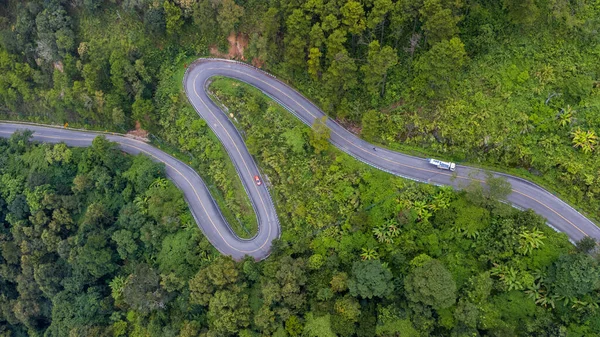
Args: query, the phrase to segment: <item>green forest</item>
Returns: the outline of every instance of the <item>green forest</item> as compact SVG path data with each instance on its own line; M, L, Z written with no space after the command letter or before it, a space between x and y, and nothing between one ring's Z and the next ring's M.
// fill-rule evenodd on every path
M0 1L0 70L4 75L0 81L0 117L123 131L132 129L136 120L160 139L178 147L180 111L189 107L179 85L185 64L200 56L227 56L229 49L244 49L228 54L270 71L303 92L331 116L366 139L394 149L429 155L517 174L538 182L592 217L600 220L600 159L599 153L600 117L600 47L597 34L600 24L600 5L594 0L311 0L305 1L265 0L79 0L15 1ZM231 207L229 218L237 221L240 235L253 230L252 218L245 215L249 204L241 195L239 182L215 183L223 197L222 203Z
M30 143L25 133L0 142L0 337L43 336L292 336L600 336L600 270L592 239L572 245L565 235L554 232L535 213L518 211L498 201L506 192L501 182L488 182L497 189L483 190L474 185L461 192L410 182L371 168L330 147L314 125L313 131L259 92L239 82L218 78L211 85L212 96L230 110L260 168L267 175L283 231L268 260L235 262L218 254L198 229L180 192L164 177L164 169L143 156L127 156L101 137L88 149ZM236 234L250 238L256 230L256 219L237 174L216 137L188 103L181 86L185 66L198 57L227 55L241 59L276 75L317 103L327 114L367 140L394 149L478 165L527 177L552 191L593 218L600 219L600 43L600 2L591 0L261 0L44 0L28 1L0 0L0 118L124 132L133 129L138 120L156 145L184 159L201 174Z
M237 262L218 254L197 228L178 189L164 177L164 168L145 157L126 155L100 136L86 149L28 143L29 134L17 134L8 140L0 139L0 221L0 337L39 336L151 336L332 337L341 336L600 336L600 269L597 256L588 254L595 248L594 240L584 240L573 246L565 235L552 231L540 217L531 212L522 212L496 200L508 191L500 184L487 191L474 184L459 194L451 189L409 182L372 168L329 146L309 128L249 86L219 78L210 86L214 97L228 108L246 133L248 145L270 181L283 232L268 259L259 263L249 259Z

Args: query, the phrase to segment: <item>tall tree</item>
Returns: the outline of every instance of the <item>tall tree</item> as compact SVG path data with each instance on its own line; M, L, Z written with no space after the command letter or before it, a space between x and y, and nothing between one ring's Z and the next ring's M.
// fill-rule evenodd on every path
M210 329L219 336L227 336L236 334L240 329L248 326L250 322L250 318L251 310L248 303L248 295L242 293L240 288L236 286L229 290L221 290L216 292L210 301L208 315Z
M456 76L465 64L467 60L467 56L464 45L460 39L456 37L449 40L445 40L436 44L418 59L415 66L417 74L413 84L413 90L429 97L435 97L439 98L446 94L452 84L455 80Z
M226 36L231 33L235 31L235 28L238 23L240 19L244 14L244 8L236 4L234 0L222 0L219 4L217 12L217 21L219 24L222 36Z
M285 58L287 63L293 68L305 68L306 49L308 44L307 36L310 31L310 23L303 11L299 9L295 9L287 18L286 23L287 33L284 40L285 46Z
M365 18L365 14L364 9L361 3L353 0L348 0L340 9L342 16L342 22L347 28L349 33L355 35L359 35L364 31L366 27Z
M265 14L263 18L263 36L267 39L268 59L271 60L280 60L281 54L281 42L280 35L281 15L278 10L278 9L274 7L270 7Z
M71 27L71 18L61 5L55 2L53 2L36 16L36 25L38 38L37 43L37 53L40 58L47 62L53 62L58 60L66 54L72 52L75 45L74 34Z
M531 25L536 22L540 15L540 10L535 0L503 0L502 3L504 9L508 12L508 16L511 22L518 25L522 25L527 26Z
M129 305L136 310L143 313L149 313L155 310L165 309L167 301L167 294L160 286L160 281L159 274L147 264L138 264L133 274L129 276L123 289L123 300Z
M335 56L323 77L328 92L332 95L332 99L335 106L339 102L344 93L355 88L358 83L356 76L357 67L353 59L349 56L347 51L344 49Z
M336 55L345 50L344 43L347 41L346 32L344 29L335 29L327 38L326 44L327 52L327 57L329 61L335 60Z
M369 13L367 19L366 25L374 34L378 33L376 31L378 28L380 31L380 40L383 41L387 18L389 14L393 9L394 5L391 0L374 0L373 7Z
M163 5L165 16L166 26L166 30L169 35L174 36L178 35L180 33L183 26L182 12L180 7L173 3L169 1L164 1Z
M160 35L165 33L166 27L165 15L164 6L161 7L152 7L147 10L144 15L144 23L148 31L152 34Z
M325 42L325 38L323 30L320 25L321 24L317 23L312 26L309 36L310 38L310 46L311 48L315 47L320 49Z
M304 328L304 334L308 337L334 337L337 335L332 331L331 324L331 316L327 315L319 317L316 316L311 312L306 315L306 322Z
M427 41L432 45L440 42L444 40L448 40L456 36L458 32L457 24L461 19L461 17L453 14L451 8L444 8L441 0L425 0L423 6L420 10L420 14L424 22L423 27Z
M210 40L216 40L219 34L218 32L217 13L216 9L212 6L210 0L199 0L193 7L192 17L194 23L200 30L200 32Z
M367 63L360 68L364 75L364 81L368 91L372 97L383 97L385 93L385 87L389 69L395 66L398 62L397 52L392 48L390 46L380 47L379 41L375 40L369 44Z
M314 79L312 80L317 80L320 78L322 70L321 69L321 58L322 54L319 48L310 48L309 53L307 64L308 64L308 71L309 75Z

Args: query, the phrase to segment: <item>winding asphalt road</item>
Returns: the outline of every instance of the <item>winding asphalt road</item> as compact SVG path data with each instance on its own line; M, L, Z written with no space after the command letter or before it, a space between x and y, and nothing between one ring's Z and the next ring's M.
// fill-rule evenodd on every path
M280 227L273 203L265 185L257 186L252 178L260 173L242 138L227 116L208 96L206 87L213 76L224 76L243 81L259 89L282 105L307 125L312 125L315 119L324 116L323 112L302 95L271 75L242 63L216 59L199 59L187 69L183 83L189 101L222 142L235 166L252 203L258 219L258 234L249 240L238 238L225 221L203 182L194 170L175 158L143 142L117 135L106 135L107 139L118 143L124 151L133 154L144 153L157 161L165 163L167 176L182 190L198 225L213 245L222 253L239 260L248 255L258 260L266 258L269 254L272 241L280 236ZM456 172L443 171L431 166L423 159L376 147L354 135L329 118L326 125L331 129L331 143L353 157L367 164L395 175L425 183L463 188L473 180L483 183L486 175L482 170L457 165ZM507 199L513 206L523 209L531 209L543 216L552 227L567 234L571 240L576 241L587 235L600 240L600 229L591 221L551 193L526 180L508 175L493 173L498 176L504 176L512 186L512 192ZM71 146L89 146L98 133L40 126L5 123L0 123L0 137L8 137L17 130L28 129L34 131L33 139L44 142L63 142Z

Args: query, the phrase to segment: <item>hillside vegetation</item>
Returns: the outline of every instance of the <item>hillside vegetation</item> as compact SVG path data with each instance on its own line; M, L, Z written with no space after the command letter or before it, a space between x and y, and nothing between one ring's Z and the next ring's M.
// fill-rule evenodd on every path
M461 193L401 179L364 165L321 141L309 128L254 89L234 81L218 79L211 87L213 94L234 115L262 169L268 178L283 230L268 260L234 262L216 252L196 227L179 191L164 178L163 168L142 156L132 157L119 152L114 145L98 137L89 149L70 149L63 145L31 145L25 135L17 135L8 140L0 139L0 221L0 335L4 337L29 336L154 336L158 337L219 336L447 336L600 336L599 284L600 270L596 257L587 254L596 244L588 239L573 247L564 234L554 232L533 212L521 212L495 200L497 194L473 188Z
M309 128L255 90L235 81L217 78L211 87L213 94L233 115L262 171L268 176L283 231L268 260L234 262L218 255L195 226L180 192L164 178L163 169L146 158L125 156L100 137L90 149L70 149L62 145L33 145L22 134L0 143L0 336L183 336L327 336L600 336L600 270L592 239L571 246L566 237L549 229L535 213L518 211L496 201L498 194L472 188L463 192L417 184L374 170L329 147L323 130ZM308 96L329 114L368 140L396 149L421 152L510 171L533 178L592 216L599 217L600 170L599 5L596 1L538 0L376 0L304 1L220 0L76 0L0 1L0 117L127 132L139 120L157 145L175 151L201 173L237 233L250 237L257 226L249 202L230 162L214 135L187 102L181 86L184 67L199 56L229 49L229 35L249 40L243 58L279 76Z
M188 0L163 1L145 0L109 1L94 0L56 1L4 1L0 7L1 18L0 69L5 75L0 81L0 105L3 117L63 123L126 131L138 120L157 135L177 146L177 112L183 105L178 81L165 81L167 71L182 72L184 64L211 51L226 52L237 35L235 54L288 80L331 115L359 132L365 139L407 151L415 151L512 172L534 179L597 219L600 206L600 161L598 139L600 133L599 54L600 7L595 1L541 0L464 1L428 0L316 0L293 2L280 1ZM219 186L241 227L254 228L252 217L244 219L248 201L230 190L241 188L238 181L232 186Z

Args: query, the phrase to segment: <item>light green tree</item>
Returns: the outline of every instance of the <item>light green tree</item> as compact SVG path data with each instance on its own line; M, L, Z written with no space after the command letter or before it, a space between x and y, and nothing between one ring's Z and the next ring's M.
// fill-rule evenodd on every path
M176 35L180 33L183 26L183 22L181 9L177 5L170 2L170 1L166 1L162 4L165 12L166 22L166 29L168 34L172 35Z
M358 319L361 312L360 309L360 305L357 299L347 295L342 298L336 300L334 306L335 311L343 317L350 322L356 322Z
M67 164L71 162L72 158L72 151L63 143L59 143L61 144L57 144L50 148L47 148L46 153L45 159L49 164L58 163L63 163Z
M244 8L236 4L234 0L221 0L218 7L217 12L217 21L219 25L220 29L222 35L225 36L229 34L234 31L236 26L240 19L244 14Z
M306 315L306 321L304 327L304 335L308 337L336 337L336 334L332 331L331 324L331 315L326 315L318 317L311 312Z
M315 120L312 126L312 131L309 135L309 142L314 149L317 154L327 150L329 147L329 139L331 130L326 126L327 117L323 116L322 118L315 119Z
M365 13L363 7L361 3L353 0L348 0L340 9L342 16L342 22L348 29L349 33L356 35L360 34L364 31L366 26L365 19Z
M571 133L573 146L581 149L585 153L591 153L595 148L598 143L598 137L593 130L584 131L578 128Z
M308 58L307 65L308 63L308 71L309 75L314 79L312 80L317 80L320 78L322 70L321 69L321 60L322 54L319 48L313 47L314 48L310 48Z

